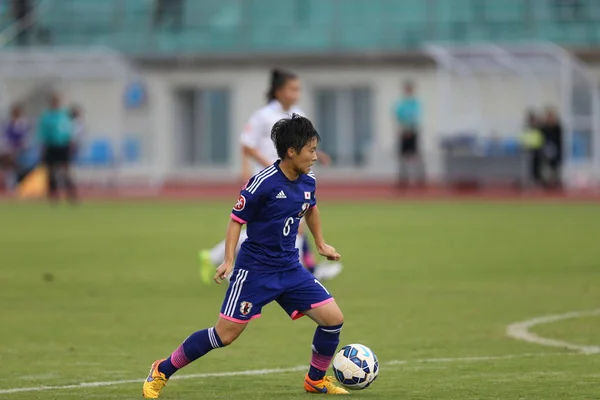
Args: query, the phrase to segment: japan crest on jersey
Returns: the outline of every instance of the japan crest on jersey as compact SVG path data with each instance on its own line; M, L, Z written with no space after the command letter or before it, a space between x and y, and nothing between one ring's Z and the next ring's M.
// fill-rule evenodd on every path
M252 302L242 301L240 305L240 311L242 315L248 315L250 312L253 306Z

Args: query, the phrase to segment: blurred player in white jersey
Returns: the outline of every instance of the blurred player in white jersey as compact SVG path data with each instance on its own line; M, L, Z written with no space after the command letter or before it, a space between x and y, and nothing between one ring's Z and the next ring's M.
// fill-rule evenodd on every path
M267 94L268 103L252 114L240 138L243 152L242 165L242 177L244 182L265 168L273 164L278 158L277 152L271 138L271 129L276 122L293 114L304 115L297 105L299 99L301 87L299 78L291 72L274 69L271 73L271 85ZM332 279L341 272L342 266L339 262L325 262L318 265L309 245L303 224L297 237L296 246L299 250L301 263L320 280ZM222 263L225 255L225 240L209 250L201 250L199 254L202 280L206 283L210 283L214 274L214 269ZM330 164L330 157L323 152L319 152L319 160L325 165ZM247 236L245 230L242 230L236 253Z

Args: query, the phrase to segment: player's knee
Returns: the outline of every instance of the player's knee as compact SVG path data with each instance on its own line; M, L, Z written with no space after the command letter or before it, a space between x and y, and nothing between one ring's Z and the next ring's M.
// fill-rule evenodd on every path
M338 313L333 316L332 325L342 325L344 322L344 317L341 311L338 312Z
M223 346L227 346L233 343L239 336L239 334L235 334L230 332L228 332L221 335L219 335Z
M333 326L342 325L344 322L344 317L342 312L338 309L327 316L324 321L327 326Z
M217 323L215 327L216 332L220 339L223 346L227 346L234 342L238 338L245 328L246 324L240 324L220 319Z
M217 333L220 339L223 346L227 346L233 343L239 336L241 332L238 332L234 330L222 330L220 333L217 329Z

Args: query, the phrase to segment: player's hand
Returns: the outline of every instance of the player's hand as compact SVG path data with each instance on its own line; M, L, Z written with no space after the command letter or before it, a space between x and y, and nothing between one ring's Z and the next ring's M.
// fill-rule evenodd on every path
M230 275L233 269L233 263L231 262L223 262L217 269L215 274L213 278L217 284L221 284L226 278L226 277Z
M342 256L338 253L337 253L334 247L327 244L324 244L318 247L318 251L320 255L325 257L330 261L339 261L341 257Z

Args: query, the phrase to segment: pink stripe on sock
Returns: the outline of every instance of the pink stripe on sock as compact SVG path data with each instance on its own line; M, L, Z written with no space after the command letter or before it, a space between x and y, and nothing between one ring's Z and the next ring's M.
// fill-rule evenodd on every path
M316 261L314 256L313 254L309 252L305 252L303 258L303 263L305 267L310 268L314 267L316 265Z
M180 345L171 355L171 362L175 367L179 369L184 367L190 363L190 362L187 358L184 352L183 345Z
M325 356L317 353L313 353L311 361L311 365L319 370L323 371L327 371L333 358L333 356Z

